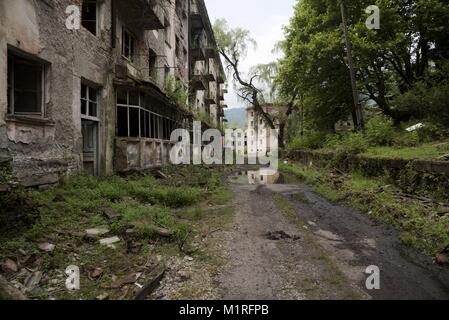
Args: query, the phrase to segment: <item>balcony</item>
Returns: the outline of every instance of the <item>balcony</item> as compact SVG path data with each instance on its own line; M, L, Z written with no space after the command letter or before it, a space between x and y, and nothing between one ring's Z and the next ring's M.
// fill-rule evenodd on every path
M207 74L208 81L212 82L216 81L216 70L214 62L214 60L210 59L209 60Z
M162 0L115 0L116 6L116 11L121 15L120 18L124 20L129 27L138 30L155 30L164 28L164 10L161 4Z
M207 41L203 33L201 32L199 33L194 33L191 38L190 55L191 59L194 61L205 61L206 59L205 45Z
M191 83L190 84L192 89L198 91L205 90L207 89L207 85L204 74L200 73L197 73L197 74L192 75Z
M227 92L228 94L228 90L224 88L223 88L221 89L220 90L219 94L219 98L222 102L224 99L224 97Z
M226 80L226 76L222 73L220 73L217 75L217 79L216 79L219 84L224 84Z
M216 82L209 82L209 88L206 93L205 100L205 102L211 105L213 105L217 104L217 87Z
M197 1L193 1L195 2L192 2L190 10L191 10L190 14L190 18L191 28L194 29L203 29L205 25L204 24L203 16L198 5Z

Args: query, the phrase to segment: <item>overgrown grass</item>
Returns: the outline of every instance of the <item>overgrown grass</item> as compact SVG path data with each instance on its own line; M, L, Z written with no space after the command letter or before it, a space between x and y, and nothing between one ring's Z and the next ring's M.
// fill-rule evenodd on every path
M444 155L449 154L449 142L443 142L439 142L427 143L414 147L405 147L401 148L395 147L375 147L369 148L367 152L363 153L362 155L370 157L401 159L409 160L416 159L436 159Z
M36 219L28 221L20 231L13 229L0 234L0 257L15 257L19 249L25 250L28 255L37 254L43 257L42 271L45 273L63 269L72 263L73 253L78 252L78 265L98 266L102 265L109 270L110 274L122 274L136 263L139 258L149 259L146 255L151 248L153 254L171 255L180 253L194 238L199 229L198 224L202 221L211 222L213 227L228 218L230 208L224 207L218 212L211 205L224 205L231 199L231 195L222 182L223 171L218 167L184 166L163 168L164 179L158 179L149 174L137 174L125 177L114 176L110 177L75 176L69 178L59 186L42 192L30 190L20 190L20 194L3 198L3 205L12 208L19 212L29 208L22 203L30 203L37 212ZM110 231L105 237L118 235L122 241L117 244L117 250L112 250L100 245L97 240L88 240L85 236L85 229L106 226ZM61 290L60 298L76 298L91 299L103 291L97 284L91 282L84 276L83 289L74 295L65 296L65 290ZM56 245L56 249L50 254L42 254L36 246L41 242L49 242ZM138 249L136 253L128 253L130 237ZM106 209L119 216L115 219L110 219L105 214ZM160 236L161 229L167 230L171 236ZM125 232L130 229L134 230L130 236ZM35 298L46 298L39 293ZM190 212L194 213L191 219L187 218ZM146 263L140 260L139 265Z
M449 220L447 216L439 216L436 208L429 209L417 200L404 200L397 197L395 193L401 191L394 187L388 177L369 178L357 173L345 176L335 176L327 169L320 169L294 164L280 164L281 171L288 175L292 175L297 179L312 184L317 192L334 201L343 201L365 212L375 219L393 226L402 233L402 240L409 245L428 255L433 255L449 244Z

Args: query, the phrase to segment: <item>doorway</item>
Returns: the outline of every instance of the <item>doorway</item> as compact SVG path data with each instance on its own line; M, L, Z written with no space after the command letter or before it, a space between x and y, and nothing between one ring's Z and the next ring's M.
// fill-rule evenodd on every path
M85 172L92 175L98 175L98 122L90 120L83 119L82 122L83 149L83 167Z

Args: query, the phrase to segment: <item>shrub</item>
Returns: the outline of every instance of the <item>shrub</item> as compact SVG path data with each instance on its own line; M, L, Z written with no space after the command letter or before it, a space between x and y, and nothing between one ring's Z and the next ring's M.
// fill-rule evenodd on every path
M186 188L166 187L161 188L150 190L150 198L153 199L152 203L157 203L168 207L177 208L188 206L195 204L201 197L201 193L198 189L194 188Z
M359 154L367 151L368 147L368 143L366 139L362 134L356 133L350 133L343 136L341 141L339 145L337 146L337 150L339 153L352 154Z
M394 140L394 132L395 132L392 119L386 116L382 115L376 115L368 121L367 126L366 136L369 142L374 145L382 146L391 145Z
M424 143L442 139L448 136L444 129L440 126L432 123L426 122L423 128L417 130L419 137L420 142Z
M420 142L420 138L418 132L416 131L412 132L408 132L404 130L403 132L396 132L393 143L395 146L404 147L414 147L418 146Z
M318 132L309 132L303 136L297 137L290 143L288 144L288 148L292 150L305 149L319 149L323 147L324 146L325 138L325 134Z

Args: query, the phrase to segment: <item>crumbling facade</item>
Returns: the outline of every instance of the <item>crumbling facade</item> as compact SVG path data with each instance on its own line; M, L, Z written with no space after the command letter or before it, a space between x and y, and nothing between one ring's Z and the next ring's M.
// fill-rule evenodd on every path
M207 11L204 0L190 0L190 23L189 27L190 47L190 57L189 61L190 67L190 78L191 82L190 91L190 95L194 111L199 114L202 120L210 126L223 127L224 110L227 106L224 103L224 96L227 92L225 82L225 74L218 50L211 23Z
M190 128L197 111L194 107L191 62L195 49L191 47L191 23L197 19L189 1L175 0L1 0L0 5L0 158L10 158L14 173L26 187L57 183L64 174L85 171L97 175L108 175L118 171L138 170L166 164L171 146L170 135L175 128ZM216 77L217 88L224 80L223 70L214 42L210 42L203 49L216 52L212 59L221 76ZM205 103L205 110L216 120L215 125L222 126L222 109ZM220 91L217 89L215 103L220 103ZM76 7L79 11L79 26L76 25ZM213 39L208 19L209 36Z
M271 128L266 122L264 118L254 107L251 106L246 109L247 137L247 152L250 157L255 157L258 153L263 152L269 153L270 151ZM261 107L266 113L273 117L279 112L279 107L275 107L269 104L267 104ZM279 125L277 121L275 121L276 130L279 130Z

